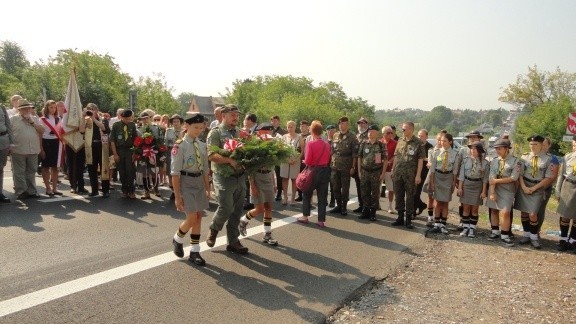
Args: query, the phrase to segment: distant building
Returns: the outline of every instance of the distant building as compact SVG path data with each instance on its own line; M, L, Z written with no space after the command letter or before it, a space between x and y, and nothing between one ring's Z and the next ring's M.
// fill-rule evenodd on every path
M488 133L492 133L493 131L493 126L487 123L482 123L478 129L482 134Z
M187 113L200 113L206 117L210 122L215 119L214 112L214 108L225 105L225 99L222 97L216 97L208 96L210 97L200 96L194 96Z

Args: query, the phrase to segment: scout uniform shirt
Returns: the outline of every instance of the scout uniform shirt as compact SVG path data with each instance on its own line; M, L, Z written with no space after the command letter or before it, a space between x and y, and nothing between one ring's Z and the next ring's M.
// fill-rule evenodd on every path
M220 148L224 148L224 143L229 139L238 138L239 130L234 127L230 127L225 125L224 123L220 123L219 125L211 129L208 135L207 139L208 151L208 155L218 153L211 149L211 146L216 146ZM211 168L214 173L222 175L222 169L224 166L217 163L211 163ZM244 172L238 170L237 173L240 174Z
M136 126L134 122L130 122L126 124L121 121L113 124L112 128L109 141L115 143L117 150L124 150L129 149L133 147L134 140L137 134Z
M458 180L463 181L466 179L473 181L482 180L483 183L488 183L489 171L489 162L484 159L475 159L469 156L463 160L460 168Z
M207 155L207 144L202 142L197 138L192 138L187 135L184 138L176 140L171 152L171 175L181 175L181 171L183 172L195 174L201 172L205 175L208 174L209 167ZM195 140L197 142L198 152L196 149L194 144Z
M523 165L523 171L522 175L526 186L530 187L535 185L545 178L549 178L552 177L552 171L551 156L550 156L543 152L537 154L531 153L526 153L521 157L520 161ZM538 191L543 190L541 187Z
M397 146L395 152L395 170L392 172L400 172L404 173L411 172L415 174L417 170L418 164L418 160L425 158L424 146L418 137L413 135L410 139L406 139L405 136L399 138Z
M349 131L345 133L340 133L342 132L338 131L334 135L332 141L332 149L331 168L337 170L342 171L346 171L351 169L353 165L353 159L357 159L357 153L359 145L358 141L355 135Z
M512 193L516 193L516 185L515 181L519 178L521 171L521 162L509 152L509 154L503 159L499 156L491 160L490 164L490 168L489 179L499 179L511 177L514 181L510 183L500 184L497 185L498 191L503 189Z
M452 148L447 149L441 148L439 150L435 151L431 161L431 170L437 172L444 174L452 173L457 175L459 171L457 167L458 158L459 154L457 150Z
M560 197L561 193L562 187L563 182L566 181L572 184L576 184L576 152L572 152L565 155L564 160L559 171L558 179L557 180L556 189L555 193L556 197Z
M386 146L378 140L373 144L368 141L360 145L360 148L358 152L358 156L362 159L362 163L361 167L363 171L373 172L374 171L381 171L384 163L387 158Z

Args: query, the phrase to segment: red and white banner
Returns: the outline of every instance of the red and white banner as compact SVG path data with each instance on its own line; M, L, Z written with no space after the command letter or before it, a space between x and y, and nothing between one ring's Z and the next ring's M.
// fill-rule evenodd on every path
M569 113L568 118L567 126L566 130L566 134L569 134L576 135L576 112L571 112L573 113Z

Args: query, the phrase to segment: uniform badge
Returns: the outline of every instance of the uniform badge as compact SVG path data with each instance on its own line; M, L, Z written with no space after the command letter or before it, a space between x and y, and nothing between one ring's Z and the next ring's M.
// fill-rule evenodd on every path
M346 139L346 135L345 134L342 138L342 140L345 140Z
M118 139L122 139L124 137L122 135L118 135L117 137Z
M409 155L413 155L415 154L415 150L412 146L408 146L408 153Z
M364 152L367 153L369 153L371 151L367 148L365 148Z
M174 156L178 154L179 147L178 145L174 145L172 150L171 152L172 156Z
M333 143L333 147L336 148L337 148L337 143Z

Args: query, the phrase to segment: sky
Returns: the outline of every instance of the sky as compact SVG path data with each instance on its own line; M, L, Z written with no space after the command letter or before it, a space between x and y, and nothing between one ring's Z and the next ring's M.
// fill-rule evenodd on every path
M424 1L400 0L318 0L266 1L244 0L178 1L174 0L133 2L103 0L94 2L61 0L42 1L22 0L5 2L2 6L0 41L11 41L18 44L32 63L54 57L59 49L88 50L100 55L110 54L123 72L136 79L161 73L176 97L182 91L204 96L217 96L231 87L233 82L260 75L289 75L312 79L315 85L331 81L339 83L349 97L361 97L377 109L414 108L429 110L440 104L452 109L491 109L512 107L497 100L503 89L521 74L526 74L529 66L537 65L541 71L552 71L558 67L563 71L576 72L576 0L428 0Z

